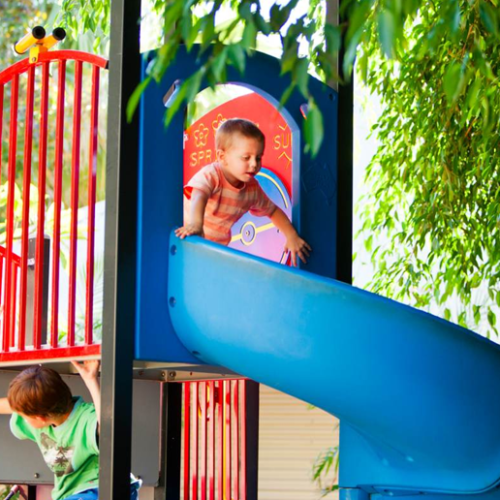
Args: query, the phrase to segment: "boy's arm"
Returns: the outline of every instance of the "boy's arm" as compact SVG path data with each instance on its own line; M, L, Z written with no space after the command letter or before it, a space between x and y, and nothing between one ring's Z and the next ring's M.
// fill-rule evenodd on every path
M13 412L11 408L7 398L0 398L0 414L12 414Z
M97 419L97 432L99 435L100 423L100 411L101 403L100 386L98 378L99 368L100 364L98 360L89 360L82 363L84 364L74 361L71 362L82 378L91 395L95 408Z
M194 235L198 235L203 236L203 226L205 209L209 198L209 195L198 189L193 189L191 194L190 215L190 220L188 224L184 224L184 226L175 230L175 235L182 239L183 239L187 236Z
M306 264L306 258L309 257L311 249L310 245L300 237L285 213L277 206L270 218L271 220L278 230L284 234L286 239L285 250L290 250L293 266L297 266L297 256Z

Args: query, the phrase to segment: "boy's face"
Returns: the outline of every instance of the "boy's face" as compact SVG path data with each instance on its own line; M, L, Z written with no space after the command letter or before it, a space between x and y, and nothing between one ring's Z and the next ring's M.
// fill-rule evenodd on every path
M47 418L40 416L28 416L21 413L18 414L32 427L36 429L40 429L46 427L48 427L49 423Z
M261 161L264 150L264 145L258 139L246 137L239 134L234 134L230 139L230 145L225 149L221 149L217 150L217 156L227 180L235 187L241 187L243 183L248 183L261 170Z

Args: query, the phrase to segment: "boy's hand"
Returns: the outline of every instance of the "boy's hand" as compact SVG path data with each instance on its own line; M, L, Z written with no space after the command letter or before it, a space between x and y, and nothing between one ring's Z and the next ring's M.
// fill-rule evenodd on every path
M71 361L72 364L78 372L84 381L92 380L96 380L99 372L100 363L99 360L86 360L82 363L75 361Z
M296 267L298 264L297 255L303 263L306 263L312 249L308 243L304 240L296 232L287 238L285 245L285 249L291 253L292 264Z
M187 224L182 227L175 230L175 235L181 239L183 239L187 236L195 235L204 236L203 232L203 228L202 224Z
M100 430L101 399L100 392L100 386L98 376L100 364L99 360L86 360L81 363L76 361L70 361L82 378L92 398L94 404L97 420L97 433L99 436Z
M282 232L286 239L285 250L290 251L293 266L298 266L297 255L302 262L306 263L306 258L309 257L310 251L312 250L309 244L301 238L293 226L285 213L277 206L270 218L272 222L278 230Z
M0 414L11 414L12 412L12 410L9 403L7 398L6 397L4 398L0 398Z

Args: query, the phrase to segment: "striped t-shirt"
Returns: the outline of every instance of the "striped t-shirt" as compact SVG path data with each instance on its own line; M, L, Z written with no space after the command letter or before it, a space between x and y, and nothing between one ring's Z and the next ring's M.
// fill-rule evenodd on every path
M209 196L205 211L203 229L205 238L224 245L228 245L231 238L231 228L248 210L254 216L271 216L276 209L276 205L269 199L255 179L251 180L238 189L231 185L226 179L219 164L215 162L204 167L196 174L192 178L184 188L185 201L184 206L184 223L189 222L190 202L193 189L198 189Z

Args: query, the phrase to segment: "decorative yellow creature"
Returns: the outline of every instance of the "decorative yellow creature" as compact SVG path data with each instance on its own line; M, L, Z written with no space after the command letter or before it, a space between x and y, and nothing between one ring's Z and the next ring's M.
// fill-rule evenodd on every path
M29 59L30 63L36 63L38 60L39 54L47 51L66 37L66 32L63 28L59 27L53 29L52 34L46 37L46 30L41 26L36 26L20 40L15 44L14 49L17 54L22 54L29 50Z

